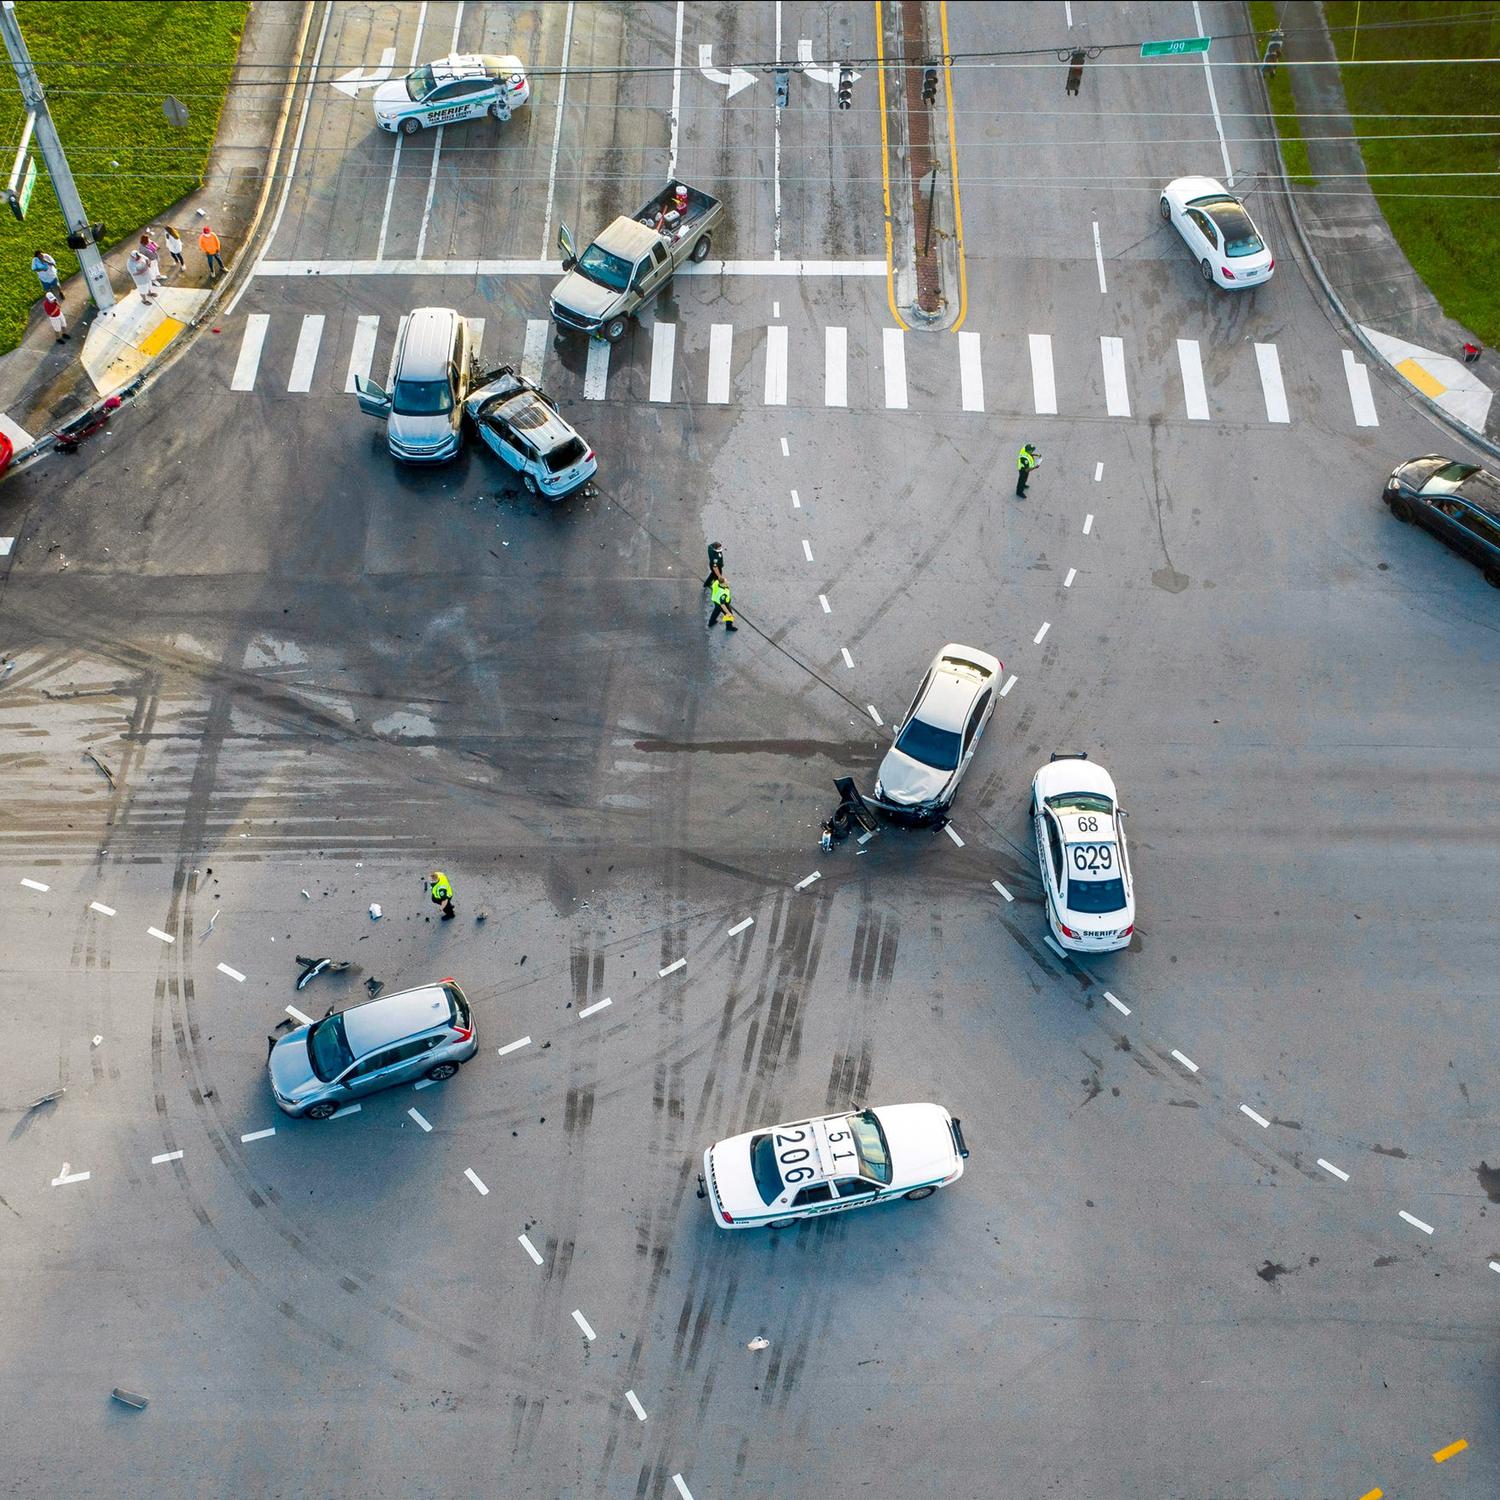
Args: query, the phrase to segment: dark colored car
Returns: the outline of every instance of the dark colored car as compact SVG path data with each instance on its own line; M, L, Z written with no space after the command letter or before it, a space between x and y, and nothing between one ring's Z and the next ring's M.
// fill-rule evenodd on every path
M1396 519L1404 523L1416 522L1446 543L1449 547L1479 565L1488 584L1500 589L1500 478L1477 465L1456 461L1436 454L1409 460L1392 471L1382 496Z

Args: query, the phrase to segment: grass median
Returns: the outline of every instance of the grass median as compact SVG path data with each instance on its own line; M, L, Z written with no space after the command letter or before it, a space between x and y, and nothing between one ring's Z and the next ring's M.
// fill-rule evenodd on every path
M1291 77L1285 68L1279 68L1267 84L1274 120L1281 145L1283 161L1288 175L1293 182L1302 185L1313 185L1315 180L1311 173L1309 158L1293 96ZM1251 0L1250 9L1252 26L1256 34L1257 53L1263 55L1267 36L1278 25L1279 0Z
M107 224L107 243L116 243L159 221L163 211L202 183L248 10L248 0L23 0L16 6L20 27L43 83L75 182L91 221ZM25 223L18 223L0 208L0 353L17 347L42 291L29 265L36 247L53 253L65 280L78 270L76 257L65 248L65 225L38 153L38 177ZM9 172L26 114L13 73L0 102L0 172ZM169 125L161 107L169 95L185 104L189 117L183 127ZM197 236L194 225L177 225L190 244ZM70 298L70 317L77 316L77 299Z

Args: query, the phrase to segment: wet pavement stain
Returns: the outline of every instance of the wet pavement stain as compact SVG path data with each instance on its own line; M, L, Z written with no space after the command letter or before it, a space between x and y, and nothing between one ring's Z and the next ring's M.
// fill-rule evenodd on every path
M1406 1160L1408 1156L1404 1149L1395 1147L1385 1147L1378 1144L1373 1144L1370 1149L1375 1153L1398 1159Z
M1491 1202L1500 1202L1500 1168L1490 1168L1487 1163L1482 1161L1475 1170L1481 1186Z

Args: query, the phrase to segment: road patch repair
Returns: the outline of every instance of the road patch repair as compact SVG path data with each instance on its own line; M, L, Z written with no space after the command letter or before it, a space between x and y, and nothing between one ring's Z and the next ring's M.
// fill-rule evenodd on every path
M1434 352L1360 324L1360 330L1392 368L1413 386L1459 421L1476 432L1484 432L1494 393L1458 358Z

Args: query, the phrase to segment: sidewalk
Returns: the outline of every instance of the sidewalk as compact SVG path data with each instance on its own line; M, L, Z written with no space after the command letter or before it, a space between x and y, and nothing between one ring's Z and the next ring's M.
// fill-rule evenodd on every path
M1348 315L1388 364L1407 382L1465 426L1500 445L1500 406L1491 397L1500 381L1500 357L1488 348L1475 365L1465 367L1460 358L1461 345L1474 337L1445 313L1411 266L1391 232L1365 176L1365 169L1337 68L1292 69L1288 69L1314 178L1329 187L1291 185L1292 205L1323 274ZM1288 48L1287 62L1336 60L1320 5L1313 0L1287 0L1281 20L1297 49Z

